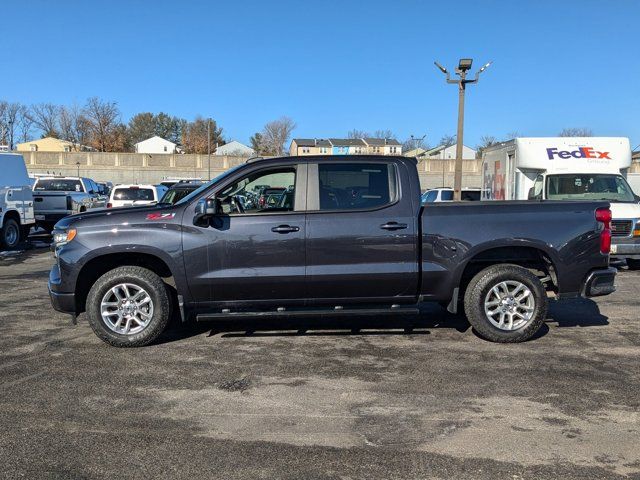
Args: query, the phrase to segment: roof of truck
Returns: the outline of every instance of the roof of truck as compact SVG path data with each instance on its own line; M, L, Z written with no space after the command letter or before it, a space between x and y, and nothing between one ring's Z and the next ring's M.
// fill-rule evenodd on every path
M248 159L245 163L266 162L281 163L284 161L288 161L292 163L301 163L312 162L320 160L326 160L347 163L345 162L362 161L392 161L409 162L417 165L417 160L413 157L406 157L399 155L359 155L313 155L295 156L273 157L253 157Z

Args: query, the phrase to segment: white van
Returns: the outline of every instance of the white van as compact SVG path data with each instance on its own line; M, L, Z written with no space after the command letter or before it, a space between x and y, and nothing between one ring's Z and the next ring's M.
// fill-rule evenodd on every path
M108 203L106 208L111 208L127 206L138 206L158 203L168 188L161 185L157 186L153 185L121 184L115 186L111 191Z
M35 220L31 187L31 180L28 174L22 155L16 154L0 153L0 247L13 248L22 240L27 237L31 228L35 224Z
M625 258L630 269L640 269L640 199L633 191L625 179L631 164L631 152L629 139L620 137L549 137L545 138L519 138L490 147L483 152L483 200L606 200L611 203L612 219L612 240L611 253L614 257Z

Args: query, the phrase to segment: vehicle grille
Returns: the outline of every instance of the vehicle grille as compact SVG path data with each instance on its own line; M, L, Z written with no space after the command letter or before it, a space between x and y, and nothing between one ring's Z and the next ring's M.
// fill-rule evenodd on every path
M611 228L612 236L616 237L627 236L631 234L633 221L629 220L611 220Z

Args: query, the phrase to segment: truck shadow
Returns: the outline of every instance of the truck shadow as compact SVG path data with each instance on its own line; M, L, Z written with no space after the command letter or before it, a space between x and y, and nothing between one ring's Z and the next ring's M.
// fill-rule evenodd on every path
M238 319L226 321L190 322L186 324L175 321L170 329L159 339L158 344L176 341L207 333L209 337L218 336L223 338L260 337L325 336L376 335L428 335L432 329L451 329L463 334L472 327L463 315L453 315L436 305L428 305L421 309L421 315L383 315L375 317L351 317L347 315L338 317L325 317L321 316L297 319ZM545 324L530 341L541 338L549 332L549 323L555 323L560 327L588 327L609 325L608 318L600 313L597 303L589 299L578 299L559 303L551 303Z

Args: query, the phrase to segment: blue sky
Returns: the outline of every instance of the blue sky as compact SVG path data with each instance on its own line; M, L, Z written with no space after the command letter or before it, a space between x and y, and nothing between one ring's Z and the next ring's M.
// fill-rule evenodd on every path
M0 5L3 72L0 76L0 99L24 102L83 103L89 95L117 101L125 121L137 111L165 112L187 118L198 114L215 118L224 129L227 138L245 142L268 121L286 114L296 121L295 137L343 137L352 127L364 130L391 129L400 140L425 134L432 145L444 134L456 133L457 91L432 64L435 59L452 68L460 57L473 57L476 68L489 59L495 63L483 74L480 83L468 88L464 143L474 146L484 134L501 138L513 131L532 136L554 135L564 127L589 127L598 135L630 136L633 145L640 143L640 63L638 59L640 3L634 0L476 1L247 1L80 1L6 0Z

